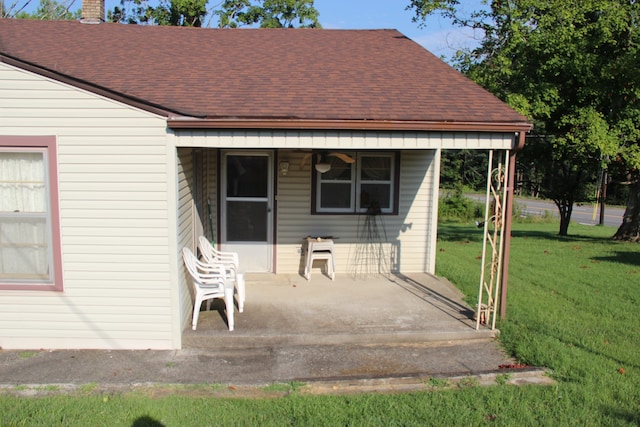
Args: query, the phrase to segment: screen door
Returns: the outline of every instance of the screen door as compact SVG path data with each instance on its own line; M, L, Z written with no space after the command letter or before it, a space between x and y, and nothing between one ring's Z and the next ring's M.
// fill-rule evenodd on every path
M223 156L221 216L222 234L222 250L235 252L239 253L240 270L244 272L272 272L273 212L272 154L268 152L226 152Z

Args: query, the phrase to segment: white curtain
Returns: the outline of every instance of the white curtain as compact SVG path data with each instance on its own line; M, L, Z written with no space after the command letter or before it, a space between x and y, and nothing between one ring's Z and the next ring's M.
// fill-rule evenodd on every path
M0 280L5 281L17 281L50 280L50 249L48 227L48 219L47 184L45 156L44 151L0 151Z

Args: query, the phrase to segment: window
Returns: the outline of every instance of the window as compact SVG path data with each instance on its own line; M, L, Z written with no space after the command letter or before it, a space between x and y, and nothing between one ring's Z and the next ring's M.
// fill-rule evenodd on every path
M62 290L62 273L58 206L57 199L57 174L55 137L0 137L0 289L27 289Z
M397 173L398 169L396 153L375 153L361 152L355 153L343 152L354 159L354 163L347 163L337 156L313 156L329 164L330 168L326 173L315 172L315 176L313 213L372 213L397 214L397 206L398 182Z

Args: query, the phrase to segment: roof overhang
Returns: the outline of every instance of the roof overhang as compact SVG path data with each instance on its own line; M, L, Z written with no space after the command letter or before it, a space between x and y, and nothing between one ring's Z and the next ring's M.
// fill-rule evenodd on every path
M103 87L84 81L4 55L0 54L0 62L64 83L167 118L168 127L172 129L268 129L291 130L335 130L356 131L360 130L379 131L489 132L503 132L511 133L528 132L532 129L533 125L527 122L478 122L394 120L366 119L322 119L276 118L263 117L257 118L206 118L183 115L176 111L171 111L159 105L155 105L140 99L130 97Z
M271 129L294 130L361 130L384 131L416 131L481 132L529 132L532 128L532 124L524 122L515 123L475 122L417 121L382 120L328 120L294 119L200 119L185 117L168 117L168 126L172 129Z

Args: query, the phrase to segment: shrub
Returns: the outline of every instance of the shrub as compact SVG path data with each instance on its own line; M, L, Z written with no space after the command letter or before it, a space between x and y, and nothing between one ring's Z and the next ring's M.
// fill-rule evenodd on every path
M439 218L442 220L448 220L471 221L484 216L483 211L483 205L463 195L462 187L457 187L454 189L449 191L441 196L439 203Z
M458 187L454 189L448 190L440 197L439 206L439 221L465 222L484 221L484 212L485 206L484 202L478 201L469 197L464 196L462 187ZM528 212L526 204L514 201L512 209L512 217L514 223L553 223L558 221L557 215L552 211L545 210L540 214Z

